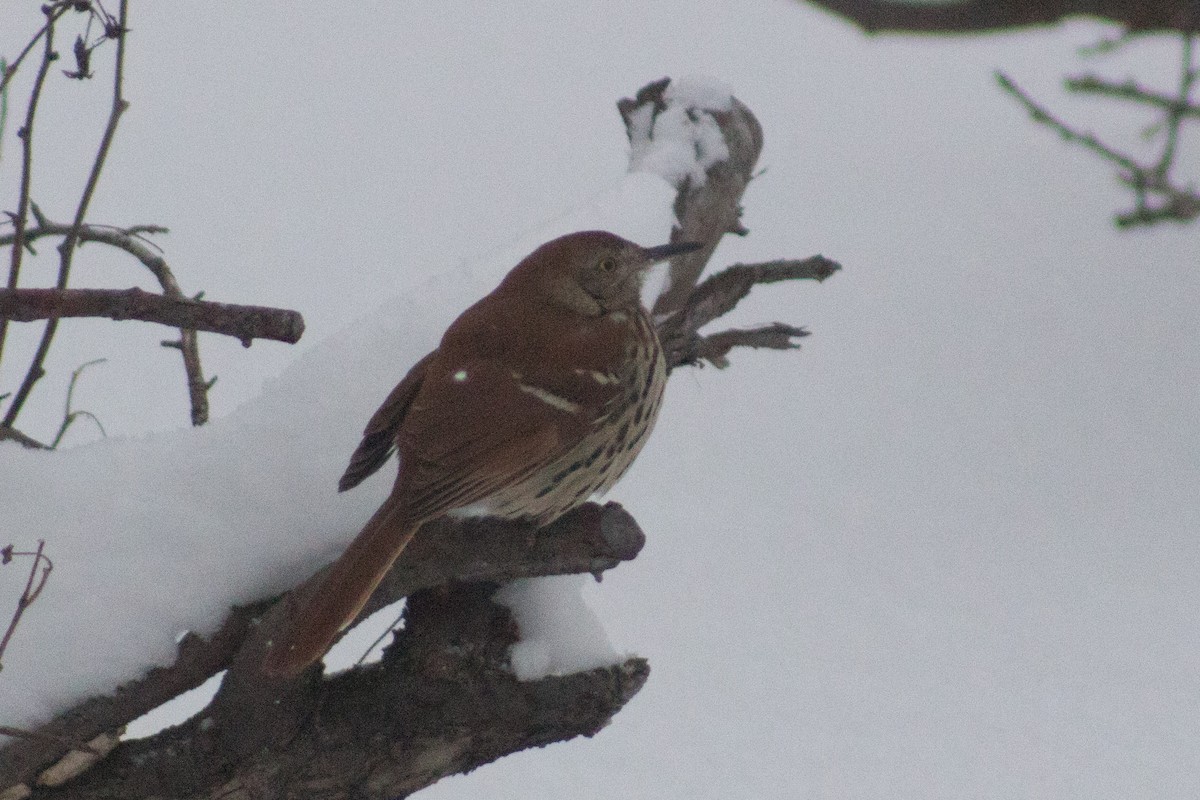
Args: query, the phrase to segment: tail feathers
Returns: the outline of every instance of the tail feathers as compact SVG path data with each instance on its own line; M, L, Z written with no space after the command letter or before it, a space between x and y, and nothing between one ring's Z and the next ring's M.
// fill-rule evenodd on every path
M348 548L333 565L318 587L303 601L282 635L271 643L262 668L266 674L279 676L294 676L324 655L339 632L353 621L420 525L406 521L390 500L383 504Z

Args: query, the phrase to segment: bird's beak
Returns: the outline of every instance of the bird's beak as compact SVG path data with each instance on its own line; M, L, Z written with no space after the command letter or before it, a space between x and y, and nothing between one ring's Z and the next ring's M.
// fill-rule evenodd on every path
M703 247L703 243L695 242L677 242L654 247L643 248L642 253L647 260L651 264L660 262L672 256L697 250Z

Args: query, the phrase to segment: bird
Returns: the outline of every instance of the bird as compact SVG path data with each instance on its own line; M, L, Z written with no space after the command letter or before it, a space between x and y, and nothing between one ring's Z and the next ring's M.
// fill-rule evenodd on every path
M518 263L492 292L467 309L448 327L436 349L417 362L371 417L338 485L339 492L354 488L398 453L399 469L391 493L269 644L262 670L270 676L294 677L321 658L341 630L351 623L421 525L438 517L489 516L545 525L613 486L641 450L656 420L666 383L666 361L652 318L640 299L643 281L650 266L703 245L687 241L646 248L606 231L581 231L548 241Z

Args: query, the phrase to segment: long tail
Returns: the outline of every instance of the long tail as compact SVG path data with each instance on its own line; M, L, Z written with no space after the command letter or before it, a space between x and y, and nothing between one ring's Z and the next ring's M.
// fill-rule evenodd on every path
M376 512L348 548L333 565L317 589L304 600L283 634L272 642L263 664L264 673L279 676L294 676L324 655L340 630L352 622L421 524L405 520L395 502L390 497Z

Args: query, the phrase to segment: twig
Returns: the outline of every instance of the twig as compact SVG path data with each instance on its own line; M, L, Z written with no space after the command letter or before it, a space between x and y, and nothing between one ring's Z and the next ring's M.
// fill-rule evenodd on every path
M1025 108L1035 122L1046 125L1057 132L1065 141L1077 143L1091 150L1104 159L1112 162L1128 172L1135 172L1141 169L1140 165L1131 158L1103 144L1094 135L1081 133L1071 128L1057 118L1046 108L1035 101L1002 72L996 72L996 79L1002 89L1015 97Z
M393 622L380 634L376 638L362 653L353 666L358 667L363 665L368 657L389 635L397 634L401 629L405 614L405 610L402 610L400 614L396 616Z
M106 432L101 422L93 413L81 410L77 411L72 411L73 395L78 378L87 367L104 362L108 359L100 358L83 363L72 372L66 395L64 411L64 417L57 434L50 445L51 449L57 449L63 437L76 418L83 416L91 419L99 429L102 435L106 437Z
M0 566L9 564L14 557L34 557L25 587L5 633L0 640L0 670L3 669L3 655L26 609L35 602L44 587L53 568L53 563L44 553L45 541L40 539L35 552L15 551L11 544L0 550Z
M1153 165L1146 165L1104 143L1091 133L1081 133L1053 115L1048 109L1035 101L1003 73L995 73L999 85L1023 105L1033 120L1054 130L1066 141L1079 144L1118 167L1118 178L1134 192L1135 207L1114 217L1114 223L1120 228L1151 224L1168 220L1187 222L1200 216L1200 196L1193 189L1176 186L1170 181L1170 174L1176 154L1179 131L1184 118L1190 116L1190 93L1198 74L1192 65L1193 38L1185 34L1184 38L1180 86L1177 96L1166 103L1166 139L1161 153ZM1126 85L1118 91L1110 84L1101 84L1096 78L1075 79L1074 86L1092 87L1085 90L1131 99L1133 91ZM1140 95L1139 100L1161 106L1164 100L1160 95L1148 100Z
M776 349L797 349L801 346L793 340L810 335L808 330L780 323L774 323L767 326L751 329L732 329L694 339L693 348L680 354L684 363L692 364L707 361L721 370L730 365L726 356L734 347L742 347Z
M104 225L85 224L78 227L77 240L98 242L118 248L137 258L157 279L166 296L183 299L185 296L158 247L142 235L148 233L167 233L167 228L153 225L139 225L126 228ZM215 380L205 380L199 356L198 337L194 329L181 328L179 340L163 344L180 350L184 365L190 401L192 425L198 426L207 422L209 409L207 392ZM34 202L30 210L38 225L26 232L26 241L32 241L43 236L68 235L73 226L48 220ZM9 236L0 236L0 244L5 244Z
M1154 166L1154 173L1165 181L1173 165L1178 143L1179 133L1185 110L1190 107L1190 94L1198 74L1192 64L1193 44L1194 40L1191 35L1185 33L1182 37L1179 87L1175 105L1166 111L1166 141L1158 163Z
M79 233L103 168L120 118L128 106L123 94L124 57L127 32L127 10L128 0L121 0L116 29L117 46L115 60L111 112L72 224L72 229L59 246L60 266L56 287L61 290L67 286L74 253L79 240ZM36 352L24 379L5 415L3 424L10 426L14 423L34 385L44 374L43 364L57 329L58 317L50 317L47 322Z
M21 63L29 52L34 48L44 35L51 34L54 23L74 5L74 0L58 0L43 7L47 17L47 22L31 39L26 45L16 59L9 63L0 76L0 92L7 87L9 82L18 70Z
M7 125L8 109L8 94L7 85L0 87L0 160L2 160L3 154L3 142L5 131ZM0 75L7 75L7 62L4 58L0 57Z
M162 295L134 288L123 290L91 289L32 289L0 290L0 318L26 322L50 318L103 317L115 320L137 320L192 330L223 334L239 339L247 348L254 339L267 339L290 343L298 341L303 332L304 324L301 315L294 311L265 307L228 304Z
M8 288L13 290L17 287L25 245L24 236L28 216L32 175L33 137L36 112L42 89L51 64L57 57L53 47L54 24L60 15L47 11L47 21L38 38L44 35L45 45L42 59L31 90L25 121L17 133L22 143L22 162L17 211L13 220L15 230L12 244ZM0 363L2 363L7 331L7 322L0 318ZM15 72L16 63L7 70L8 76ZM18 64L28 51L28 47L18 59ZM11 421L6 421L6 426L11 426Z
M750 331L730 331L709 337L701 337L698 332L701 327L732 310L756 285L789 280L825 280L841 268L837 263L819 255L801 260L780 260L755 264L736 264L710 277L693 289L682 308L659 323L659 335L671 367L697 363L701 358L723 367L727 352L735 346L772 347L793 347L792 337L807 335L802 329L777 323L771 326Z
M1131 80L1119 83L1107 81L1097 76L1091 74L1074 77L1070 77L1065 80L1065 86L1069 91L1109 97L1157 107L1166 111L1178 109L1181 115L1187 117L1200 117L1200 106L1185 104L1181 106L1177 96L1162 94L1141 86Z

